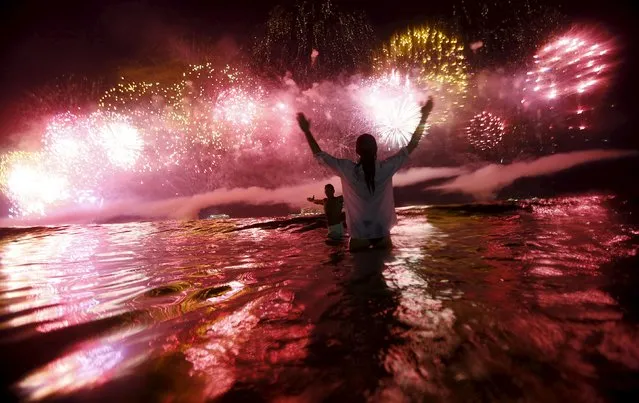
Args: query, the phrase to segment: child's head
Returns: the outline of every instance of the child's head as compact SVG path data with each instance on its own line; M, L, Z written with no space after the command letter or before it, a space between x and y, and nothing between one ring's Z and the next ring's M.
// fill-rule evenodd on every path
M325 193L327 197L333 197L335 193L335 190L332 184L326 184L325 187Z

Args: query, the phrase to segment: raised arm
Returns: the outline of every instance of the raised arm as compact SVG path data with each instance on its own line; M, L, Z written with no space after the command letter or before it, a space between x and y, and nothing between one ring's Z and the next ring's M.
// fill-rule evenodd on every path
M314 155L319 153L322 151L318 144L314 138L310 130L310 122L303 113L297 113L297 119L298 123L301 129L304 133L311 149Z
M426 121L433 107L433 100L430 96L427 102L421 109L421 118L419 123L415 131L412 136L410 141L406 147L408 153L412 153L416 148L423 134L425 127Z
M355 164L348 160L336 158L328 153L323 152L310 131L310 123L304 115L303 113L298 113L297 118L300 128L304 132L309 145L316 159L317 159L328 167L339 176L342 177L345 170L353 167Z

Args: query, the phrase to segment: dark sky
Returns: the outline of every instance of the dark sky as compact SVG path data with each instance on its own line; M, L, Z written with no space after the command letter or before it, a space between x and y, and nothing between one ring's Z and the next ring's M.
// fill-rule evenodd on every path
M157 48L170 50L191 36L223 39L232 44L233 40L253 31L257 25L265 21L269 11L275 4L292 3L292 0L231 0L227 1L185 0L110 0L67 0L53 1L31 0L4 0L1 7L0 50L2 57L0 76L1 91L0 98L0 120L8 112L7 106L20 95L66 73L92 77L112 73L117 66L130 63L147 50ZM384 34L406 23L438 14L450 13L453 1L460 4L463 0L420 2L412 1L334 0L339 7L349 9L364 9L378 32ZM603 2L558 0L550 3L561 5L561 11L575 19L592 18L602 22L626 38L634 38L634 15L626 3L614 0ZM491 10L507 7L508 0L483 1L491 6Z

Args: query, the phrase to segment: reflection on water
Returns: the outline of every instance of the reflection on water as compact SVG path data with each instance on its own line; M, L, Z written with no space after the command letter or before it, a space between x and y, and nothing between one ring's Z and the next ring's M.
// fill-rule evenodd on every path
M65 399L100 401L310 401L612 401L638 395L639 355L636 299L639 226L630 204L614 198L595 196L518 202L495 207L400 208L398 225L394 230L394 250L350 254L341 246L325 245L324 232L308 218L264 223L248 220L142 223L3 230L0 240L0 354L3 384L11 397L22 400Z

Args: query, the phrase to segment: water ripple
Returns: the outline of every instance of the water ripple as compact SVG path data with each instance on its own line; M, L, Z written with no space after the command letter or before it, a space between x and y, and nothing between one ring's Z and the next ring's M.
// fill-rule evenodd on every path
M17 398L34 401L51 398L97 401L206 401L212 399L322 401L513 401L604 401L621 394L637 394L639 315L635 300L639 224L624 201L598 196L433 208L415 207L399 209L399 223L393 234L394 250L349 254L342 245L326 245L320 217L267 220L239 220L139 223L1 230L0 239L0 359L6 364L2 370L3 385Z

